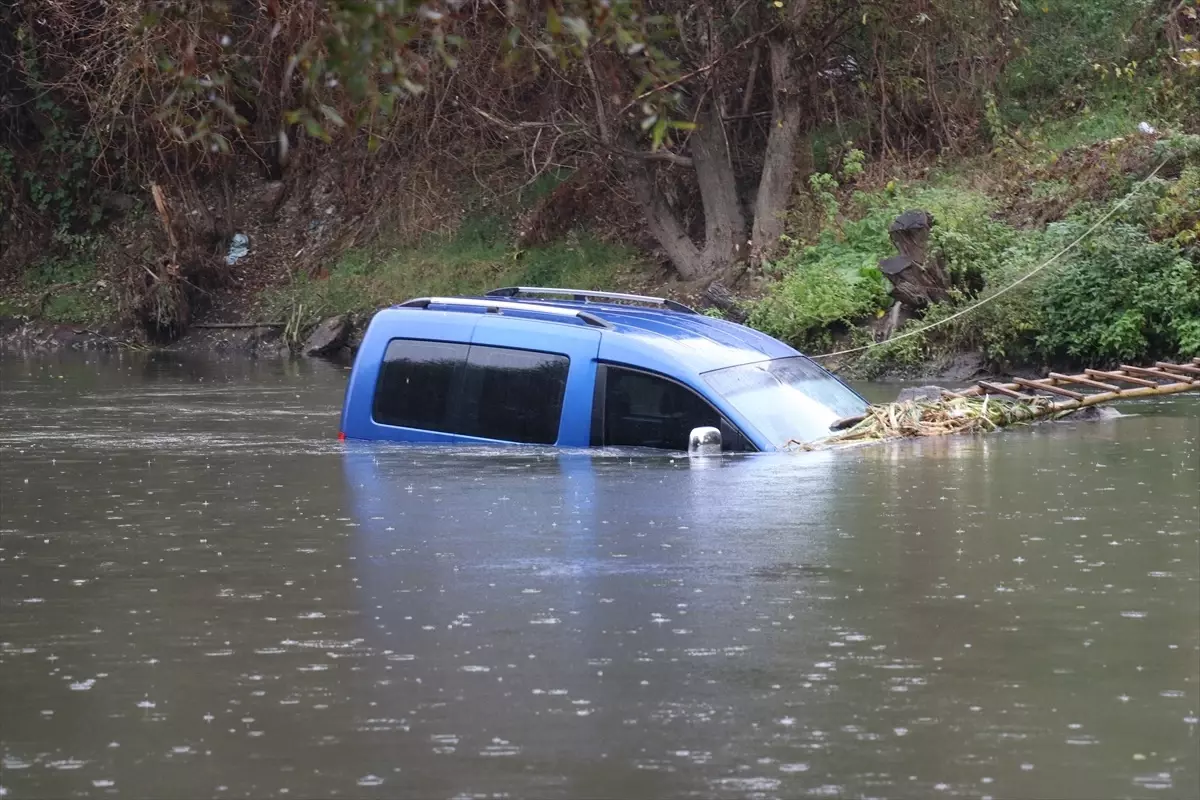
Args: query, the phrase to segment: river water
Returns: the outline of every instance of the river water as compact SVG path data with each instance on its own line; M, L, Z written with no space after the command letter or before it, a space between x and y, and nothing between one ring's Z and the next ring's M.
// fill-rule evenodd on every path
M930 797L1061 798L1200 796L1200 406L1191 398L1129 405L1118 421L1045 425L990 436L918 441L838 453L688 459L540 450L421 450L338 444L334 438L346 371L321 363L188 360L172 357L64 355L0 361L0 602L0 785L5 798L387 797L392 798ZM896 389L866 387L878 399Z

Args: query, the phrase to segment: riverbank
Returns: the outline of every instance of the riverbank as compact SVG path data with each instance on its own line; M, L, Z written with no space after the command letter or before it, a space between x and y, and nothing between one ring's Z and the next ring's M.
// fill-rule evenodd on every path
M510 219L525 218L556 189L523 199L527 212L473 210L454 230L400 242L383 234L363 244L333 247L315 269L292 270L260 227L239 259L233 283L202 292L186 329L157 340L130 318L109 277L117 248L134 236L126 226L85 254L49 258L6 287L0 305L0 347L14 349L148 347L277 356L307 352L346 359L374 310L416 295L477 294L497 286L528 284L631 291L673 297L713 314L746 322L811 354L868 346L834 365L855 376L964 380L985 372L1037 372L1045 368L1200 355L1200 136L1168 130L1144 133L1115 111L1086 126L1048 128L979 156L902 165L866 163L859 172L848 168L845 156L822 188L798 197L783 256L745 271L716 294L703 284L680 282L632 232L623 239L599 220L586 218L550 240L522 247ZM878 264L896 253L887 230L898 214L911 208L927 211L933 219L929 254L949 275L948 292L925 308L898 307ZM345 320L333 342L314 348L307 339L331 317ZM1053 259L1059 262L1015 292L1004 288Z

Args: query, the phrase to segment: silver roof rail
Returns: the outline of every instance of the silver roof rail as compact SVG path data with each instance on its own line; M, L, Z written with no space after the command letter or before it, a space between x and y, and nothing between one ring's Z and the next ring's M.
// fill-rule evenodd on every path
M699 313L685 305L665 298L632 294L560 288L534 287L519 286L499 288L487 292L487 297L504 297L515 298L523 296L548 295L570 296L575 301L586 302L593 300L613 300L640 303L659 306L678 312L693 314Z
M613 328L610 323L586 311L572 309L559 306L509 302L485 299L437 297L414 298L401 304L397 307L425 309L432 305L484 309L486 313L501 314L504 310L543 314L563 318L577 319L590 326L604 328Z

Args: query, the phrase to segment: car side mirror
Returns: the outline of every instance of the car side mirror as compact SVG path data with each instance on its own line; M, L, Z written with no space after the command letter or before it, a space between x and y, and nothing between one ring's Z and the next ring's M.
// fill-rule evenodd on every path
M692 429L689 436L688 456L699 456L720 455L722 451L722 434L718 428L707 426Z

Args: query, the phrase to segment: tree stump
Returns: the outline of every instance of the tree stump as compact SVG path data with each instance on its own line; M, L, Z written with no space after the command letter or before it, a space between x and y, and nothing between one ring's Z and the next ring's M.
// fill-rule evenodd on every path
M933 215L923 210L909 210L898 216L889 228L889 237L900 254L880 261L880 269L891 283L893 296L902 303L914 309L921 309L934 302L948 298L950 285L949 276L937 257L929 253L930 234L934 221Z

